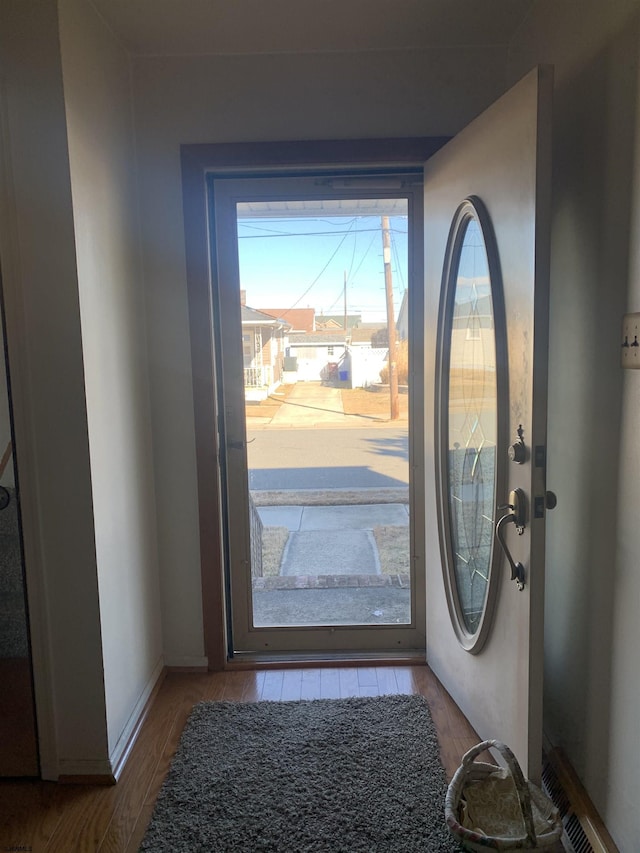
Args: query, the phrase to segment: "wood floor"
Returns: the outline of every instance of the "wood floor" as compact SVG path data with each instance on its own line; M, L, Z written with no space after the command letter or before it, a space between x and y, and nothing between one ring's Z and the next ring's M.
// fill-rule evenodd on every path
M109 787L65 785L35 781L0 781L0 851L31 851L38 853L131 853L137 851L151 816L157 795L168 769L186 719L194 703L203 700L255 701L372 696L390 693L419 693L427 698L438 733L442 760L449 778L458 765L462 754L478 741L477 735L427 666L389 666L379 667L292 669L211 673L168 673L150 709L117 785Z

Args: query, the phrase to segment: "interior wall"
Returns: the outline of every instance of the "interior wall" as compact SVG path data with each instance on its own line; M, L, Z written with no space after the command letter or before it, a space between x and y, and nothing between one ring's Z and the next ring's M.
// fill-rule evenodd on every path
M109 749L110 756L122 751L141 705L158 675L162 653L149 398L140 235L135 176L135 153L129 57L87 0L59 0L60 31L75 234L96 547Z
M604 4L596 0L566 5L544 0L535 4L529 19L509 48L509 81L514 81L537 61L555 65L554 145L551 274L548 487L558 492L558 506L548 517L547 575L545 629L545 729L553 744L564 748L622 852L636 848L640 830L640 818L635 803L640 782L640 764L637 753L640 676L635 656L640 644L640 581L636 555L640 545L640 528L633 499L640 468L636 429L640 407L640 375L619 368L621 316L627 311L640 311L640 241L637 234L640 221L640 118L638 108L638 60L640 41L637 2L622 0Z
M108 773L105 706L86 407L71 194L56 3L52 0L4 0L0 5L1 148L0 153L0 242L17 437L18 467L21 474L21 505L25 536L25 557L31 618L42 775L53 779L60 773Z
M181 143L447 135L457 131L504 91L506 54L493 46L403 51L346 52L244 56L139 57L134 60L136 130L138 142L141 215L149 329L159 543L162 577L164 644L169 663L203 663L200 568L193 415L179 152Z

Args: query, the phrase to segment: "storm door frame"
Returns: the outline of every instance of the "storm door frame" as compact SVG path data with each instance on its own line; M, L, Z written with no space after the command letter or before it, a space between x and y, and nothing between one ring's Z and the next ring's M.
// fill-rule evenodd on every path
M219 465L222 458L218 440L213 306L211 289L212 265L212 249L209 235L213 226L208 206L207 181L217 177L280 177L326 172L330 173L377 169L384 170L421 168L426 160L446 143L448 137L419 137L415 138L290 142L197 144L181 146L181 158L188 304L192 368L198 499L204 642L209 670L216 671L234 667L227 617L222 525L224 500ZM326 658L335 660L336 654L327 651Z

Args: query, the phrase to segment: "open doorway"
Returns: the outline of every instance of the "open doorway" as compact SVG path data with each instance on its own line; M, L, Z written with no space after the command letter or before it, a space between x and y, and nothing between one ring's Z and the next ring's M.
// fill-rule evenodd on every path
M423 373L416 359L420 289L414 286L416 249L415 206L422 182L415 174L324 176L262 179L212 180L215 259L213 299L221 437L229 627L233 653L404 650L424 650L424 594L420 516L421 452L415 438L420 435L421 406L415 406L414 393Z
M359 190L346 192L343 197L380 197L380 189L370 193L362 188L366 177L387 177L384 195L410 198L410 219L417 231L409 246L408 275L418 283L423 277L422 231L422 171L424 162L448 141L442 137L418 137L414 138L186 145L181 147L190 332L192 360L205 649L210 669L221 669L237 655L237 635L230 624L228 554L224 537L228 535L229 510L223 484L227 457L232 441L246 441L244 395L240 395L236 406L220 410L220 389L223 378L214 344L221 331L219 305L214 305L213 283L224 280L226 272L220 269L219 246L237 244L237 200L232 200L226 217L218 207L221 197L214 198L212 183L226 178L270 176L283 181L290 177L314 176L310 179L317 192L321 180L359 177ZM424 357L422 336L423 288L407 286L413 303L409 309L410 322L415 323L409 382L414 384L408 398L410 428L409 433L410 473L415 507L424 506L424 426L422 420L424 397L421 381ZM351 630L334 626L323 632L320 643L297 643L298 655L312 659L334 657L351 646ZM421 632L405 644L390 645L387 629L376 627L373 636L379 645L366 646L348 656L363 657L363 648L375 657L389 651L404 658L416 650L419 658L424 656L424 625ZM416 563L422 563L424 516L418 509L413 513L412 544ZM415 569L415 597L424 601L424 566ZM238 291L228 306L240 326L240 299ZM401 193L397 193L398 175L408 175ZM238 344L235 357L242 370L243 350ZM255 655L273 654L273 648L261 646ZM295 653L287 650L280 657L295 657ZM229 422L235 411L239 420ZM229 429L238 431L235 440ZM248 450L240 445L239 453Z

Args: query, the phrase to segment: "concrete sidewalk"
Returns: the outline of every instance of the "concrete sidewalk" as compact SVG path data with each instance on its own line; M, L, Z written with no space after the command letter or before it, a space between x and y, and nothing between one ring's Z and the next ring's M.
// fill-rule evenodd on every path
M379 525L405 526L409 523L408 506L398 503L390 504L366 504L327 506L258 506L257 511L264 525L271 526L285 527L292 531L363 529L373 529Z

